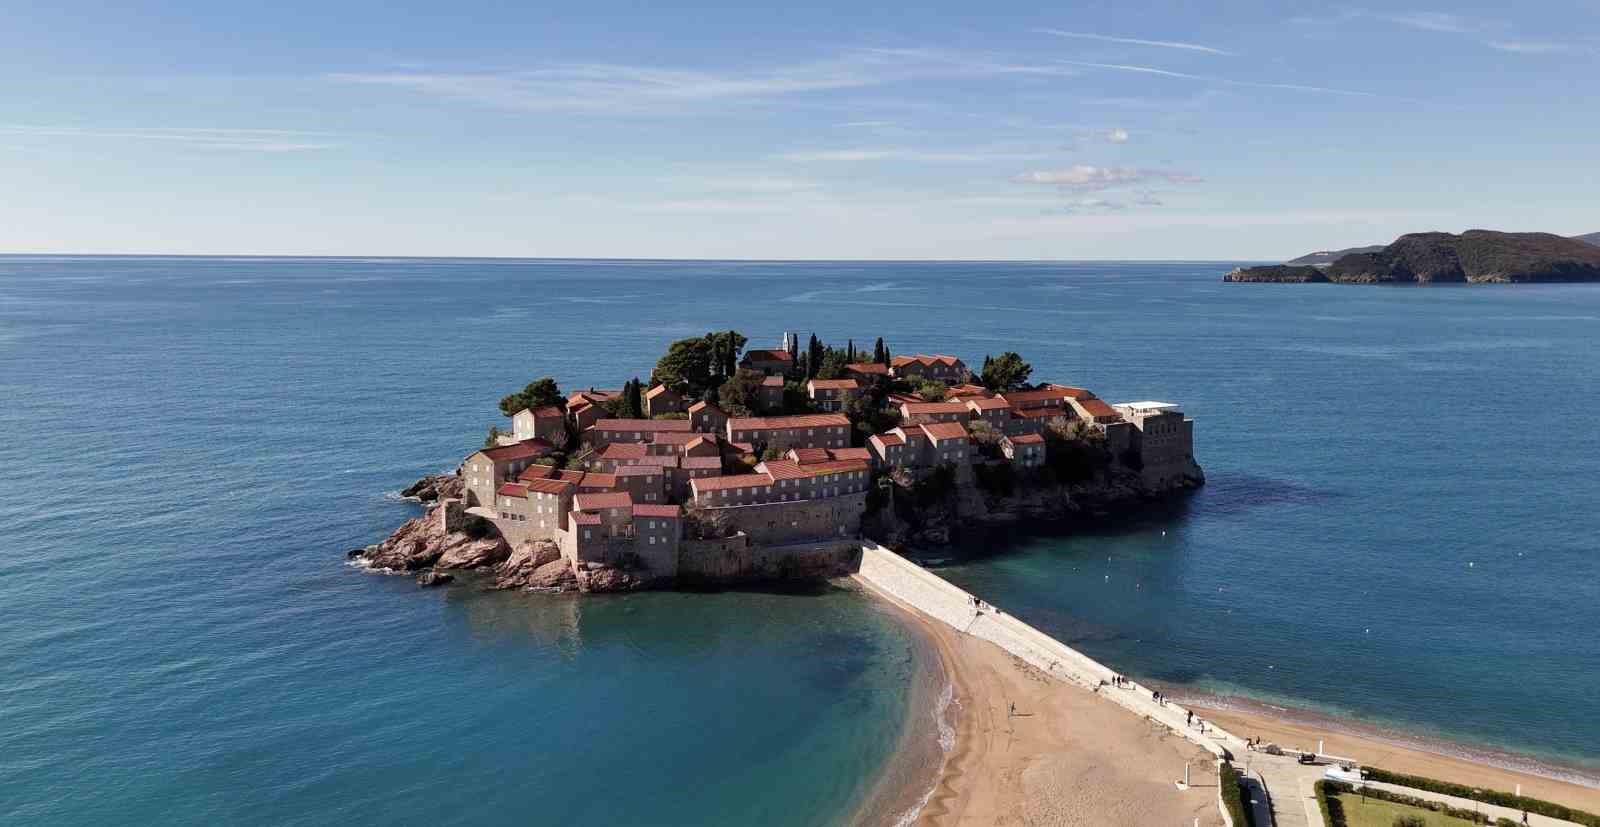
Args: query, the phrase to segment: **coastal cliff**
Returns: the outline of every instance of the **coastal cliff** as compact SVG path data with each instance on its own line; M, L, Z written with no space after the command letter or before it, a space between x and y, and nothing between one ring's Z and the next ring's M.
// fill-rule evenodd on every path
M1000 464L974 467L974 484L943 484L931 478L915 482L888 477L878 508L868 514L862 527L865 534L892 546L943 546L958 541L964 532L1030 523L1051 524L1102 519L1204 486L1204 473L1196 463L1181 482L1158 486L1148 485L1139 472L1108 458L1086 478L1069 481L1058 478L1048 470L1012 474Z
M1600 248L1580 240L1544 233L1508 233L1485 230L1470 230L1459 235L1437 232L1407 234L1379 250L1346 254L1324 267L1281 265L1237 268L1224 276L1224 282L1381 284L1478 283L1559 283L1600 281Z

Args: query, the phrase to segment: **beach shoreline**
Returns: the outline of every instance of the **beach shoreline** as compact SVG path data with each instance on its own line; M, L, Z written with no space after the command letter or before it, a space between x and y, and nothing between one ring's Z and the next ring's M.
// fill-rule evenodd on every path
M1600 778L1579 768L1544 761L1534 757L1340 718L1307 710L1270 705L1244 698L1211 696L1186 691L1180 684L1166 688L1175 701L1240 737L1258 737L1286 748L1317 750L1320 741L1324 755L1357 760L1362 765L1506 792L1515 792L1519 784L1523 795L1548 800L1591 812L1600 812Z
M1213 774L1214 757L1175 733L1098 696L1094 691L1051 677L991 643L958 632L864 582L863 591L886 606L934 645L934 653L952 694L944 701L953 738L935 775L923 775L919 784L885 796L919 803L891 823L923 826L1012 824L1199 823L1208 826L1221 824L1214 784L1180 792L1173 783L1189 764L1202 778ZM912 774L890 771L884 776L912 784Z

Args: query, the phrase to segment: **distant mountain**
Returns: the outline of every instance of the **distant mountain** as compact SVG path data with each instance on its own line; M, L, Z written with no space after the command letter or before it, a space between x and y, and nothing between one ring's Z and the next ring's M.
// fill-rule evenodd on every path
M1545 233L1507 233L1484 230L1470 230L1460 235L1438 232L1408 234L1377 250L1344 254L1325 267L1277 265L1236 269L1223 277L1227 282L1441 283L1600 282L1600 245Z
M1378 251L1383 249L1385 245L1372 245L1361 247L1347 248L1342 250L1313 252L1285 262L1288 265L1306 265L1321 266L1330 264L1342 256L1357 253L1369 253Z
M1574 236L1573 239L1597 246L1600 246L1600 232L1596 232L1583 235Z

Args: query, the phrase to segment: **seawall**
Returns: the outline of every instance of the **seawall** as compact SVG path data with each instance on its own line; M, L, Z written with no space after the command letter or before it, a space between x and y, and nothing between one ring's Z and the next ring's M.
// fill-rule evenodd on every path
M871 541L864 542L857 580L870 588L891 597L964 634L986 640L1048 674L1098 692L1104 698L1163 725L1221 759L1231 757L1223 741L1243 742L1226 732L1208 724L1205 734L1186 724L1186 709L1176 704L1159 704L1151 698L1151 689L1133 683L1126 689L1111 686L1114 671L1016 618L985 604L982 608L974 605L974 596L932 572Z

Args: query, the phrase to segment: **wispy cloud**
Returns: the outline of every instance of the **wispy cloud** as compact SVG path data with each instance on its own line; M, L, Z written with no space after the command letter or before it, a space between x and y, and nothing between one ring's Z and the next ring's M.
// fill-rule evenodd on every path
M1193 43L1110 36L1097 34L1067 31L1049 28L1034 29L1035 32L1063 38L1081 39L1123 44L1182 50L1232 57L1235 53L1212 47Z
M1447 13L1423 11L1377 14L1376 18L1400 25L1421 30L1435 32L1463 34L1481 30L1481 25L1462 16Z
M875 48L850 50L822 61L763 69L708 71L611 64L563 64L516 71L457 72L337 72L324 75L329 81L392 88L516 110L606 112L663 111L699 103L769 100L793 95L888 85L912 80L947 77L1020 76L1068 77L1078 73L1055 62L1038 64L1008 62L983 55L936 49L894 49Z
M337 145L325 141L327 133L296 130L264 129L169 127L94 127L0 124L0 134L60 138L114 139L165 143L205 149L237 150L259 152L294 152L327 149Z
M1238 80L1212 76L1172 71L1146 66L1075 61L1060 61L1071 65L1145 74L1182 79L1202 81L1244 87L1285 90L1358 97L1381 97L1378 93L1299 84Z
M906 148L852 148L842 149L788 152L775 156L780 160L802 162L848 162L852 163L878 161L943 162L978 162L1038 160L1048 157L1047 153L1032 151L1015 151L983 149L933 150Z
M1077 165L1061 169L1028 171L1010 179L1015 183L1049 185L1076 191L1094 191L1133 186L1154 182L1181 184L1197 183L1201 181L1199 177L1186 173L1172 170L1129 167L1108 167L1089 165Z
M889 120L863 120L861 121L850 121L837 124L837 126L849 128L882 128L895 126L897 122Z
M1126 129L1120 128L1115 128L1108 130L1105 134L1105 138L1107 142L1118 144L1127 143L1130 139L1130 134Z
M1525 54L1542 54L1566 51L1570 48L1567 44L1545 41L1493 40L1484 44L1491 48L1500 51Z

